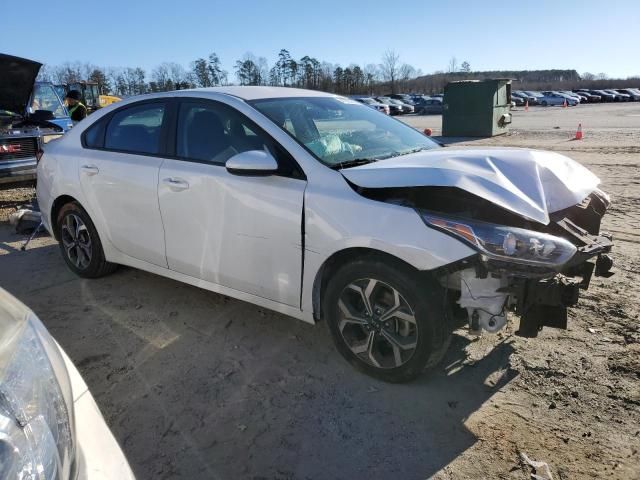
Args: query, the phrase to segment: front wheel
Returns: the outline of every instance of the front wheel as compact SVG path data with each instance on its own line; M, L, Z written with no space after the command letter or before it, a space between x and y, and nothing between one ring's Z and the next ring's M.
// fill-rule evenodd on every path
M547 105L548 107L548 102L545 100L544 99L541 103L541 105L546 107Z
M340 268L329 281L323 301L324 312L336 347L343 357L358 369L371 376L389 382L397 383L410 381L419 375L427 368L437 365L443 357L449 344L452 330L448 325L443 290L437 282L419 277L417 273L402 265L373 259L355 261Z

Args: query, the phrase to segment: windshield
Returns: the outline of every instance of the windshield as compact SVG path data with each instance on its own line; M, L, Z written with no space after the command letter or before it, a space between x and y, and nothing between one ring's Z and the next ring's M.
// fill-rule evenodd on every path
M32 112L43 110L51 111L55 118L64 118L68 116L66 111L55 91L52 85L48 84L36 84L35 86L31 104Z
M334 167L353 162L353 164L380 160L423 150L436 148L440 146L416 130L398 121L378 112L355 101L339 97L315 97L311 98L282 98L255 100L250 103L309 150L324 164Z

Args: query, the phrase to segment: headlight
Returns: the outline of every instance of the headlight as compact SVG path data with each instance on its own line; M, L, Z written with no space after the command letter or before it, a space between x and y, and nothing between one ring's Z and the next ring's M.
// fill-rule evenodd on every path
M530 265L537 265L558 267L564 264L576 253L577 249L573 244L562 238L534 231L476 221L438 217L421 211L421 217L429 225L449 233L464 241L488 257L500 260Z
M32 480L66 480L70 477L75 456L71 385L58 348L35 315L0 289L0 478Z

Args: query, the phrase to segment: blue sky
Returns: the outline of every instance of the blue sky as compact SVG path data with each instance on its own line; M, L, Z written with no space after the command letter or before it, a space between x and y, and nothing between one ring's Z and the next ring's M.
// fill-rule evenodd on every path
M162 61L173 61L188 66L192 60L216 51L231 74L235 61L247 52L266 57L271 65L280 49L287 48L295 59L307 55L345 66L351 63L379 63L384 50L394 49L404 61L427 73L446 69L451 56L470 62L473 70L512 69L575 68L579 72L606 73L614 78L640 74L640 0L618 0L611 2L589 0L489 1L423 1L275 0L210 1L200 0L110 0L106 2L33 0L20 2L0 0L0 9L15 21L3 22L0 51L54 65L69 61L86 61L101 66L140 66L149 71Z

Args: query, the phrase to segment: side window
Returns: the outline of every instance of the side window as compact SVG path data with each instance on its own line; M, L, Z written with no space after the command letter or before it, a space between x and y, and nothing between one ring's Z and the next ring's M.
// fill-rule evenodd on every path
M215 165L224 166L227 160L238 153L254 150L262 150L267 149L277 159L279 166L278 174L295 178L304 178L304 175L296 163L286 151L247 117L233 108L219 103L210 102L184 101L180 106L178 114L176 138L176 155L180 158L209 163Z
M104 119L101 119L92 125L85 131L83 135L84 141L84 146L88 148L102 148L104 143L104 135L105 127L104 129L106 123Z
M160 153L160 136L165 110L164 103L148 103L129 107L115 113L111 119L106 129L104 148L138 153L155 154ZM85 141L89 141L86 135Z

